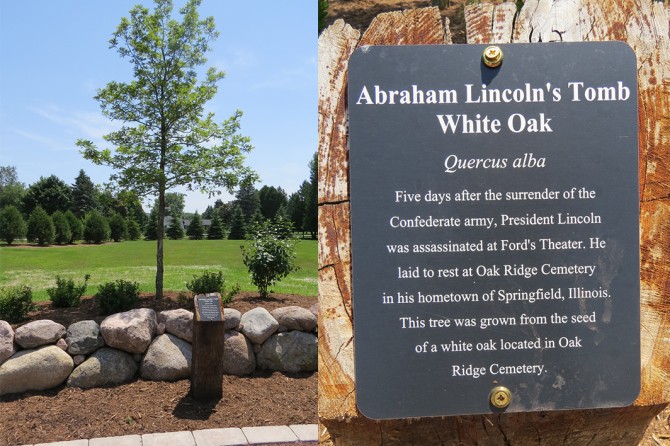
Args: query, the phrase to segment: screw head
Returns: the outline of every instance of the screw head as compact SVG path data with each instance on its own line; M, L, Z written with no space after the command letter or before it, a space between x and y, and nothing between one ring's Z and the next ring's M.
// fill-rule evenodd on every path
M493 68L497 67L501 65L503 60L503 53L499 46L489 46L484 49L482 57L483 63L488 67Z
M503 409L509 406L512 399L512 395L508 388L503 386L499 386L492 389L489 398L491 405L499 409Z

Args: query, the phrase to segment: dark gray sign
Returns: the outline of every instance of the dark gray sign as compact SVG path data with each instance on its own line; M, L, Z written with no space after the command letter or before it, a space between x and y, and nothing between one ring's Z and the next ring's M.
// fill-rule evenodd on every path
M350 57L349 71L350 174L356 395L360 412L373 419L454 415L461 414L626 406L635 400L640 384L637 84L635 54L621 42L500 45L504 61L495 69L482 63L483 45L361 47Z
M195 296L196 302L195 309L199 321L223 321L223 317L220 305L220 298L217 296L208 297L202 296Z

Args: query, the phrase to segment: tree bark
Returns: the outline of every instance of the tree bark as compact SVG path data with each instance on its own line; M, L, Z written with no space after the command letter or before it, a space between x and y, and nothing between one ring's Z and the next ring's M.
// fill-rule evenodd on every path
M640 194L642 390L634 405L626 408L521 413L400 420L377 422L364 418L356 408L351 272L346 84L348 57L357 47L362 45L445 44L450 40L436 8L382 14L375 19L363 36L339 19L319 37L319 342L319 415L321 444L342 445L540 445L564 444L577 445L630 445L639 443L649 422L670 402L670 245L670 66L669 6L644 0L616 2L601 0L527 0L518 15L514 3L473 5L466 8L467 37L470 43L608 40L624 40L635 50L638 62L639 92L639 154Z

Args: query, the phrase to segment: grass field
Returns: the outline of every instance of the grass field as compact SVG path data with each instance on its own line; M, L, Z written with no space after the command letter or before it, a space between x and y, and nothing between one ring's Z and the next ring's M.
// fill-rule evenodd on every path
M86 273L91 275L86 295L96 294L97 286L105 282L121 279L139 282L142 291L155 292L156 243L148 241L126 241L119 243L110 243L102 245L89 245L30 247L0 245L0 286L28 285L32 288L35 301L48 300L46 289L55 286L55 275L82 282ZM256 291L250 281L248 272L242 261L240 246L244 241L214 240L193 241L189 240L164 240L164 262L165 268L164 291L186 291L186 282L191 280L194 274L200 274L206 270L213 271L223 270L227 288L237 282L243 291ZM301 270L291 274L272 288L273 292L317 296L317 242L313 240L302 240L296 244L297 263Z

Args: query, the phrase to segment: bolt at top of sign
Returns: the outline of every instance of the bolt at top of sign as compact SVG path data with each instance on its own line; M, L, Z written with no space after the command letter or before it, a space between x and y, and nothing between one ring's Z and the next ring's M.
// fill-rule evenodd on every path
M501 65L503 60L503 53L499 46L490 46L484 49L482 59L483 63L488 67L495 68Z

